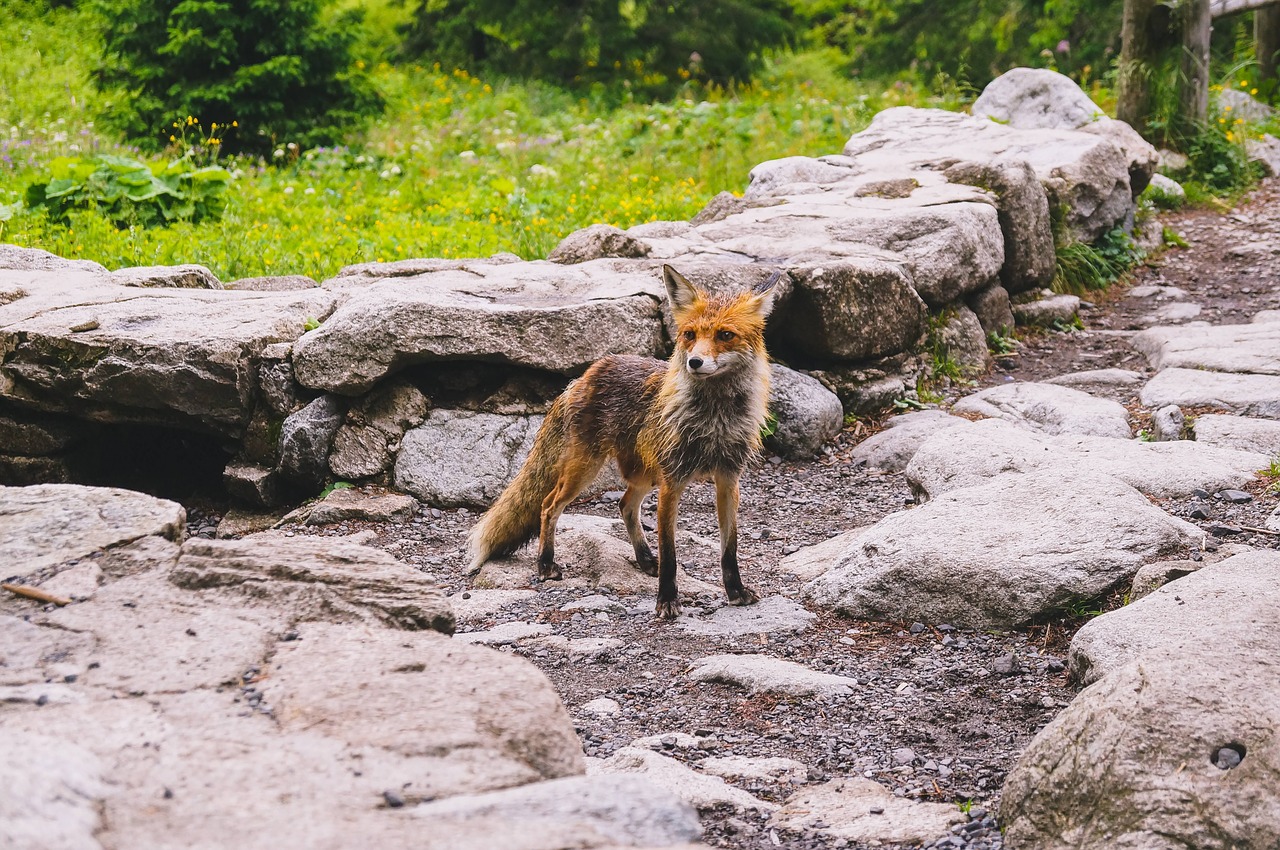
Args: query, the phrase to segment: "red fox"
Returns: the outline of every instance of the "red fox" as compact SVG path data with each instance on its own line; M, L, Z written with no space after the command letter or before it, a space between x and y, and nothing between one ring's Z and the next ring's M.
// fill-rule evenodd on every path
M671 267L663 265L664 281L677 328L675 349L668 362L640 356L608 355L595 363L554 401L538 433L532 451L519 473L471 532L467 545L471 568L476 570L490 557L510 554L538 533L540 537L538 568L542 579L561 579L563 573L554 558L554 535L561 512L595 476L609 457L614 457L627 484L620 511L640 569L659 578L656 616L672 620L681 613L676 581L675 527L678 502L689 481L709 479L715 481L723 583L730 604L751 605L760 597L742 583L737 558L737 517L740 475L747 462L759 451L769 396L769 364L763 338L765 321L773 304L780 272L750 292L733 295L711 294L695 286ZM639 517L641 502L656 485L658 489L657 523L658 553L656 560L646 540Z

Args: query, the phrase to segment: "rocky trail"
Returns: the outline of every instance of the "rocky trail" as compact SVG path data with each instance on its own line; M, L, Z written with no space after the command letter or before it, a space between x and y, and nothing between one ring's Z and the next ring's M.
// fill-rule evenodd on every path
M344 521L282 533L355 536L415 566L449 593L459 619L456 640L484 644L528 659L547 675L572 715L584 752L602 772L637 771L662 777L701 810L707 845L732 847L1003 847L995 819L1005 778L1032 737L1071 701L1080 688L1068 672L1068 646L1076 630L1093 615L1122 605L1128 586L1078 600L1027 628L961 629L944 622L882 622L807 610L801 592L813 573L787 555L910 508L916 503L899 459L897 472L867 468L882 458L859 445L881 422L848 427L813 463L769 458L746 477L741 518L744 576L765 597L754 609L727 608L718 587L714 498L710 485L691 487L681 511L685 580L685 615L672 625L653 620L650 582L630 569L627 544L601 553L598 536L611 525L585 526L579 517L616 518L618 492L572 506L561 542L567 580L539 583L528 556L470 578L464 575L460 544L476 513L427 509L407 522ZM1105 369L1129 370L1131 375L1104 375L1089 389L1134 410L1132 431L1150 426L1138 391L1154 372L1131 342L1137 330L1160 325L1171 303L1188 319L1230 325L1280 305L1280 183L1264 183L1230 214L1197 211L1168 215L1164 221L1191 243L1156 255L1127 282L1082 308L1085 331L1032 333L976 385L952 389L948 405L976 389ZM1206 493L1155 500L1167 512L1196 524L1208 534L1178 557L1212 560L1249 548L1280 551L1275 514L1280 500L1260 478L1229 499ZM951 803L947 810L890 816L903 800ZM193 532L212 536L219 515L194 512ZM849 786L851 777L875 781L885 800ZM777 674L771 663L797 665ZM651 530L652 499L644 514Z

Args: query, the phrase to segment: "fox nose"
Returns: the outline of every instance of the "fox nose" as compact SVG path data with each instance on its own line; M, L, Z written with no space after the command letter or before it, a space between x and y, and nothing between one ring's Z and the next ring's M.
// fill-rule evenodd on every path
M692 371L696 371L701 368L704 362L702 358L694 356L689 358L687 361L688 368Z

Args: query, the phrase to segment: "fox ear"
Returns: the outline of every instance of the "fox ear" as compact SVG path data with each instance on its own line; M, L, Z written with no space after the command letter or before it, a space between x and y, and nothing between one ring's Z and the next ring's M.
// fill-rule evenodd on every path
M682 275L669 265L663 264L663 271L664 281L673 313L680 313L689 309L698 300L702 297L702 292Z
M762 317L767 317L773 309L775 299L779 289L778 285L783 275L783 271L777 270L767 279L753 288L758 311Z

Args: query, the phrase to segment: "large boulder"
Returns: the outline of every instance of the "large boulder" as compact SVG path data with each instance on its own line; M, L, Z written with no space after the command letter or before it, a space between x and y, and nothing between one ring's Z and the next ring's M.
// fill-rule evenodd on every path
M257 395L257 360L267 346L301 337L308 320L323 319L333 309L333 295L317 290L290 292L246 292L191 288L139 288L120 284L109 276L74 272L8 271L1 276L22 295L12 300L0 299L0 349L8 352L0 369L0 396L34 409L111 422L145 422L239 436L250 419Z
M549 262L488 264L384 279L349 289L349 298L318 328L305 335L293 348L295 378L306 387L357 396L406 366L421 363L466 360L506 363L567 374L579 372L607 353L664 355L659 306L664 297L659 271L654 264L626 265L617 261L600 260L567 266Z
M1115 476L1145 494L1161 498L1187 497L1199 489L1216 490L1246 486L1253 480L1255 471L1266 464L1265 456L1186 441L1153 443L1104 437L1071 435L1047 437L998 419L989 419L941 432L922 443L905 470L908 484L921 499L975 485L1004 473L1059 470L1064 476L1077 469Z
M990 82L971 106L971 114L976 117L987 118L1017 129L1076 129L1106 116L1074 80L1051 69L1022 67L1011 69Z
M406 432L394 468L395 486L428 504L440 507L485 507L494 501L518 471L530 452L543 416L509 416L453 410L432 410L421 425Z
M766 444L786 457L808 459L818 453L824 445L838 434L843 424L843 408L837 396L812 377L777 364L770 364L771 388L769 408L775 420L774 430L766 439Z
M1140 391L1139 398L1145 407L1156 409L1173 403L1184 408L1207 407L1225 410L1242 415L1280 419L1280 375L1225 372L1212 372L1194 368L1168 367L1157 373Z
M1280 456L1280 421L1218 414L1204 414L1195 418L1193 427L1196 441L1208 445L1255 453L1267 456Z
M804 586L805 599L857 618L902 621L945 622L983 628L1005 628L1021 625L1054 612L1075 600L1098 597L1131 578L1145 562L1180 551L1202 536L1194 526L1163 513L1133 488L1110 476L1054 469L1018 475L1001 475L980 485L949 492L914 510L890 515L873 526L843 535L843 551L829 571ZM804 549L789 558L804 559Z
M1274 629L1276 553L1239 555L1177 580L1133 604L1090 622L1073 643L1074 664L1088 678L1103 674L1036 736L1009 775L1002 792L1001 818L1009 844L1031 850L1090 847L1139 848L1143 850L1258 850L1280 846L1280 800L1274 790L1280 779L1280 642Z
M1000 419L1048 435L1079 434L1126 439L1130 437L1128 411L1117 402L1098 398L1081 391L1046 383L1014 382L989 388L965 397L953 406L953 412Z

